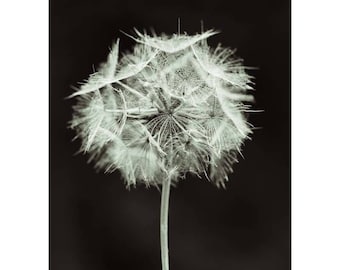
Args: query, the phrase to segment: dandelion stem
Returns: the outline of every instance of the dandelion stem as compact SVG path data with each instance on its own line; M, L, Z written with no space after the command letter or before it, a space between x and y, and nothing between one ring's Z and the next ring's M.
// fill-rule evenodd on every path
M169 266L168 235L168 218L169 200L171 184L171 180L170 177L163 183L162 188L161 202L160 219L160 236L161 250L162 270L169 270Z

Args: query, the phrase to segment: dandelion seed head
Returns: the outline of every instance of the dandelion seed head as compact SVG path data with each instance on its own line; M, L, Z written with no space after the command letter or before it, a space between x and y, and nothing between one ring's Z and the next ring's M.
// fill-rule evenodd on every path
M106 62L80 86L72 96L77 98L71 126L82 141L81 151L87 152L97 168L109 173L119 169L128 186L141 182L147 185L161 185L165 179L184 178L188 172L207 178L223 188L245 140L249 138L251 127L244 114L253 98L248 92L252 88L251 77L245 71L242 60L236 57L234 50L219 45L215 48L209 47L207 39L218 32L211 30L190 36L186 34L160 35L149 35L135 30L135 35L130 37L137 41L132 51L119 56L119 40L113 44Z

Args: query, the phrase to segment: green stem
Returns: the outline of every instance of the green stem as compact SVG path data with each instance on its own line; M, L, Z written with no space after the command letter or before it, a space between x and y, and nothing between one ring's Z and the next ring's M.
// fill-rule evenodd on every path
M167 178L165 182L163 183L162 188L161 204L160 215L160 236L161 250L162 270L169 270L169 266L168 237L168 218L169 200L171 184L171 179Z

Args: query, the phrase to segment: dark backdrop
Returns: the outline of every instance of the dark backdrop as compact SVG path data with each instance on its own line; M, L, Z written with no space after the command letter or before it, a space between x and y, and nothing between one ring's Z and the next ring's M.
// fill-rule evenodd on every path
M181 29L191 34L200 31L200 20L204 20L205 28L215 28L223 32L209 39L211 46L220 42L226 46L237 48L237 55L245 59L245 65L260 68L250 73L256 77L256 108L265 109L265 113L250 115L250 122L263 129L255 130L252 141L246 143L243 151L244 157L236 166L226 190L220 190L205 180L193 177L181 182L172 191L170 199L170 269L177 270L258 270L290 270L290 2L286 0L250 0L166 1L140 1L123 0L119 1L51 0L50 5L50 264L52 270L107 270L111 269L138 270L161 270L159 239L159 216L160 192L153 188L147 189L142 186L127 192L118 172L108 175L97 173L86 162L86 156L74 154L80 146L79 141L71 142L74 132L65 128L71 118L73 101L63 99L73 92L69 87L86 78L98 64L105 60L113 40L120 36L122 50L130 48L134 43L118 30L128 32L134 27L140 29L154 27L157 32L173 33L177 31L177 18L181 17Z

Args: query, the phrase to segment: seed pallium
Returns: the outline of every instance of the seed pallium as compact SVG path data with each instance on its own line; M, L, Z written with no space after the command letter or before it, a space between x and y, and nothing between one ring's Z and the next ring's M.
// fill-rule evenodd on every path
M186 173L193 173L199 176L203 176L217 185L224 187L230 173L245 140L249 138L252 126L246 121L246 114L254 97L248 93L252 88L251 76L247 74L241 59L235 56L235 51L218 45L214 50L208 46L207 38L217 33L211 30L191 36L184 34L151 36L136 31L136 35L132 37L136 42L132 52L128 52L119 57L119 39L113 45L106 62L80 86L72 96L77 98L71 126L82 141L81 151L88 153L96 168L109 172L119 169L128 186L135 185L139 182L149 185L162 185L164 180L169 178L170 173L172 182L185 178Z

